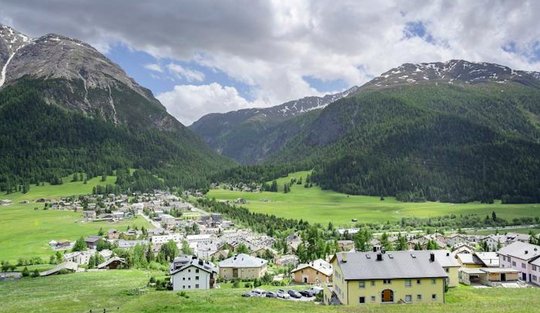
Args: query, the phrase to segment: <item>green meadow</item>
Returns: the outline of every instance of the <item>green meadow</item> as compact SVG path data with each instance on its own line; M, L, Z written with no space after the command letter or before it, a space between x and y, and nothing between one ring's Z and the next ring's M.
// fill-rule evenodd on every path
M124 231L129 226L143 226L148 227L148 223L143 218L139 217L117 223L103 222L84 222L81 212L49 210L43 210L44 204L35 202L39 198L58 199L64 196L87 194L91 193L94 185L101 184L114 184L116 177L107 177L107 181L101 182L101 177L92 179L85 184L81 182L70 182L70 177L66 177L62 185L31 186L30 191L26 194L19 193L5 194L0 195L0 199L8 199L13 201L12 205L0 206L0 260L16 261L20 257L27 258L37 256L47 258L53 253L47 243L52 240L74 240L82 236L96 234L102 227L105 231L112 227ZM26 200L30 203L21 203Z
M235 200L239 198L244 198L247 202L244 206L254 212L273 214L284 218L303 219L315 223L326 224L330 221L336 225L350 225L352 219L356 219L360 222L375 223L390 221L397 221L404 217L413 217L424 218L440 216L451 214L469 214L490 215L494 210L499 217L509 220L520 217L533 217L540 216L540 204L501 204L499 200L492 204L482 204L477 202L462 204L456 204L435 202L413 203L401 202L392 197L386 197L383 201L378 197L349 195L321 189L316 186L306 188L302 185L293 185L290 193L283 193L283 185L293 177L305 181L305 177L310 172L304 171L290 174L286 177L278 179L279 192L263 192L257 193L227 190L223 189L213 189L209 191L208 197L214 197L219 200Z
M144 290L151 275L162 276L160 273L135 270L114 270L111 271L87 272L39 278L24 278L18 281L0 282L0 301L2 305L1 311L6 313L25 312L99 312L132 312L202 312L206 313L237 312L311 312L316 313L339 312L356 312L443 313L467 313L488 312L493 313L512 312L536 312L540 306L540 299L537 288L516 289L496 288L484 288L478 289L461 286L449 290L446 296L446 304L376 305L360 307L328 306L320 305L309 302L299 302L262 298L242 298L241 295L246 289L223 288L186 292L184 296L175 291L156 291L151 289L141 292L133 292L137 290Z

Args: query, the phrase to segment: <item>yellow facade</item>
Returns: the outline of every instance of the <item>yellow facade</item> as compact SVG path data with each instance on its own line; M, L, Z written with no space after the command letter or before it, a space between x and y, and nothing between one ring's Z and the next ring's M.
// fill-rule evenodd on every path
M327 283L331 281L331 276L328 276L310 267L307 267L300 270L293 272L293 279L296 283L317 284L323 283Z
M348 281L343 278L340 266L334 266L333 289L342 304L349 305L375 304L388 303L444 303L445 299L445 278L394 279L386 280L363 280L365 281L353 280ZM391 301L388 301L388 294L392 294ZM387 297L387 301L383 301L383 296Z
M444 268L448 276L448 278L447 283L448 287L454 287L458 286L459 282L459 277L458 273L459 271L459 267L446 267Z
M250 280L260 278L264 276L267 270L267 265L265 264L264 266L256 267L235 268L227 267L219 267L219 274L223 279L228 280L240 279L243 280Z

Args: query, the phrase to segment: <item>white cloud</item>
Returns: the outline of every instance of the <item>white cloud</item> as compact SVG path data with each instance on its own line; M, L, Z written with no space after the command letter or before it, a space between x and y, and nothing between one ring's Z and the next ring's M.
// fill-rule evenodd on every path
M307 76L326 81L340 79L351 85L361 85L373 77L403 63L433 62L460 59L500 63L517 69L540 70L539 58L531 57L531 49L540 37L540 1L443 0L435 1L412 0L408 1L390 0L384 1L330 0L308 1L267 0L201 1L162 0L158 3L146 2L95 0L91 2L62 0L51 2L35 0L3 0L0 12L0 21L9 21L17 28L32 35L40 35L46 32L57 32L82 39L106 48L115 41L120 41L135 49L145 51L159 59L168 58L179 61L194 62L223 71L232 78L252 86L251 92L259 104L276 105L288 100L319 93L301 78ZM405 38L403 32L407 23L421 21L434 41L430 42L418 37ZM172 71L192 83L204 81L204 74L173 63L162 70ZM202 114L233 107L215 103L198 112ZM501 48L513 42L518 53L508 52ZM130 7L129 14L124 13L126 5ZM77 18L84 11L84 19Z
M187 69L182 66L178 64L172 63L171 63L167 65L168 70L179 78L183 78L187 80L189 82L199 82L203 81L205 78L205 74L199 71Z
M160 65L156 63L151 63L153 64L148 64L144 65L144 69L145 68L149 70L161 73L163 73L163 70Z
M189 125L206 113L211 112L224 112L262 105L262 103L256 101L252 102L248 101L239 95L238 91L234 87L224 86L217 83L212 83L208 85L176 85L173 90L156 95L159 101L167 108L168 112L174 116L185 125Z

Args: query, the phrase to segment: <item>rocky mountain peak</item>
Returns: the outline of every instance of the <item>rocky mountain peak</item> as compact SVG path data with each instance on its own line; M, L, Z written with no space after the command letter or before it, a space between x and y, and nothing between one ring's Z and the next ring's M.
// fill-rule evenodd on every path
M540 73L515 70L508 67L492 63L483 62L479 63L462 60L451 60L446 62L420 63L418 64L406 63L396 68L390 70L377 77L367 84L366 87L388 87L398 85L404 85L419 84L431 82L438 82L452 84L473 84L491 82L504 84L510 81L515 81L523 83L529 83L540 78Z

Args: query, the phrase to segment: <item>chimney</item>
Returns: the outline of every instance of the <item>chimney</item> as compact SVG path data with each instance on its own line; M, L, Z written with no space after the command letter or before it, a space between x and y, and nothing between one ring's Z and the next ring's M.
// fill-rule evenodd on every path
M376 246L372 246L374 247L372 248L373 252L377 252L377 247Z
M341 253L342 259L342 263L347 263L347 253L343 253L342 255Z
M432 251L430 254L430 259L429 260L430 262L434 262L435 260L435 255Z
M377 253L377 261L383 261L383 257L382 253Z

